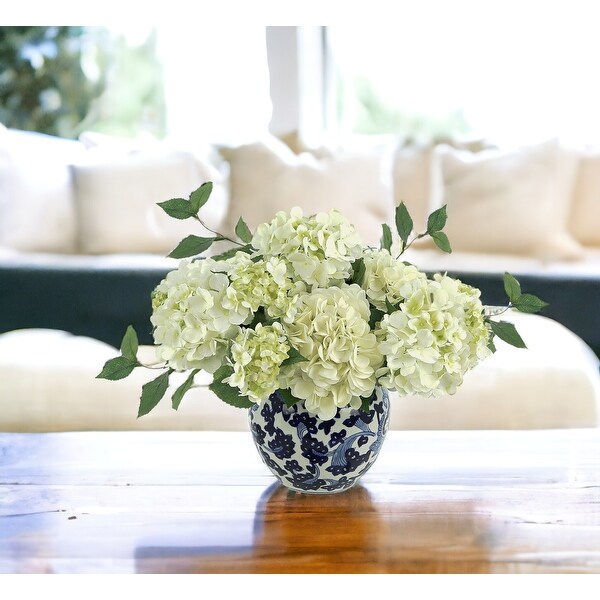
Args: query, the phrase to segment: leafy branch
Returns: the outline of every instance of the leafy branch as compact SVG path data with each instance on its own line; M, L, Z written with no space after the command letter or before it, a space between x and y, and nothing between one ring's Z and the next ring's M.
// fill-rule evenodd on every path
M411 234L414 228L414 222L404 202L402 202L396 207L395 216L395 224L401 243L401 248L400 252L396 258L400 257L414 242L427 236L430 236L438 248L447 253L452 253L450 244L447 236L442 230L446 224L447 218L446 205L429 214L426 231L422 233L416 234L410 239ZM392 243L391 229L385 223L382 227L383 232L381 240L381 248L390 251Z
M523 294L521 290L521 286L517 279L506 271L503 277L504 290L508 297L509 301L507 306L499 310L494 310L492 314L485 314L484 321L489 325L491 334L488 345L494 353L496 349L493 341L495 336L509 344L519 348L527 348L526 344L517 331L514 324L504 321L493 321L491 318L499 316L512 308L520 312L532 314L539 312L549 304L532 294Z
M137 356L139 348L138 336L134 328L129 325L119 347L122 355L108 360L101 371L95 378L113 381L123 379L131 374L135 368L142 367L148 369L157 369L164 371L158 377L142 386L142 391L138 413L138 418L147 414L155 407L164 396L169 386L169 377L175 370L171 368L167 369L166 364L158 365L146 365L141 363ZM184 383L176 389L172 396L172 407L177 410L183 397L193 386L195 376L200 370L195 368L190 374Z
M246 252L254 250L251 245L252 233L241 216L236 226L235 231L241 242L211 229L199 216L199 212L209 199L213 188L212 182L206 182L190 194L189 199L174 198L157 204L172 218L182 220L191 218L199 222L206 229L215 235L211 237L202 237L194 235L190 235L183 239L173 251L167 256L178 259L199 255L209 249L214 242L223 241L229 241L239 247L227 252L227 258L238 250ZM220 260L224 257L220 255L214 259Z

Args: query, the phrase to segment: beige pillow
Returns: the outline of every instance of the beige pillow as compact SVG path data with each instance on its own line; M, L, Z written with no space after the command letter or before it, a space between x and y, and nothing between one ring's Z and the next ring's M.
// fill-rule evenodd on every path
M571 232L581 244L600 247L600 151L590 151L582 153L579 163L579 168L574 193L572 210L569 227Z
M59 253L73 253L76 248L76 219L72 184L68 164L78 159L85 150L79 142L41 134L2 128L0 132L0 245L21 251Z
M438 173L433 167L433 153L436 145L444 144L457 149L479 152L493 147L488 140L479 138L449 138L444 140L437 140L429 144L408 144L405 139L401 139L394 154L393 171L393 178L394 200L396 207L403 201L406 205L413 220L415 233L420 233L425 231L433 197L438 186Z
M231 233L241 215L253 230L260 223L270 221L278 210L289 210L295 206L300 206L306 215L338 208L357 229L366 243L377 246L381 235L381 224L393 220L393 203L391 187L391 154L383 148L355 149L323 153L322 157L306 152L297 155L282 142L274 138L268 138L263 141L223 151L224 156L230 165L230 204L225 221L226 230Z
M393 176L394 201L396 206L404 202L413 220L415 233L425 232L433 183L432 160L433 146L399 146L394 155Z
M547 260L572 259L581 257L582 248L567 230L571 199L577 165L576 155L563 149L555 140L533 146L521 147L511 151L487 150L477 153L455 150L447 146L440 146L435 153L436 168L440 169L440 189L435 205L447 204L448 220L445 230L454 250L525 255Z
M149 151L120 156L112 160L104 154L95 155L93 151L88 151L87 161L72 166L76 193L80 252L88 254L121 253L148 253L167 254L188 234L207 236L213 235L197 222L190 219L178 220L170 218L156 203L177 197L188 198L189 194L207 180L213 181L215 189L208 203L224 202L219 174L208 165L202 163L188 152L172 152L167 154Z

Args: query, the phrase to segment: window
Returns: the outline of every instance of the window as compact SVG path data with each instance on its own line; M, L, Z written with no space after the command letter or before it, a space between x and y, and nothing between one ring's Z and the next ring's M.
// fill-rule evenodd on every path
M240 143L261 135L267 130L271 116L265 27L249 25L201 26L193 19L186 23L111 27L55 26L0 27L0 122L10 127L75 138L83 131L90 130L118 136L132 137L144 133L159 138L166 136L179 140L206 143Z
M367 23L360 26L337 25L326 27L330 80L328 107L328 129L341 133L372 133L395 132L418 138L427 138L468 133L492 138L500 142L515 143L557 135L579 141L592 142L600 140L600 81L595 75L600 47L600 38L595 31L597 21L589 8L583 12L579 3L564 1L532 7L521 4L516 11L502 3L482 3L465 8L461 2L432 5L428 2L413 4L410 9L404 7L391 22Z
M265 27L249 25L243 23L211 27L208 23L200 28L196 20L192 19L187 22L157 26L158 54L163 65L167 115L167 129L174 138L190 138L207 142L236 144L254 140L268 129L271 113Z

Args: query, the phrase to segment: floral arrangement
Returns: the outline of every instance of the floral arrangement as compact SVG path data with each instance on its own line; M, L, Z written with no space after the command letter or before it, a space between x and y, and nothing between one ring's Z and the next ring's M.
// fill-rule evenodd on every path
M332 419L339 406L366 409L377 385L405 394L436 395L455 393L466 372L495 351L495 336L516 347L526 347L513 324L493 319L510 307L533 314L547 304L531 294L522 294L518 281L506 272L503 283L510 303L501 310L487 310L481 303L479 290L443 273L430 277L400 257L415 240L429 236L442 251L451 252L450 244L443 230L447 218L445 206L429 215L426 232L413 234L413 220L402 202L395 211L396 244L390 226L383 223L380 248L365 246L351 223L337 210L306 216L299 208L277 213L271 222L259 225L253 234L241 216L235 229L237 240L215 232L213 237L188 236L168 255L181 260L179 267L169 273L152 293L152 326L161 375L143 386L138 417L149 413L167 393L172 372L190 372L186 380L172 393L172 406L176 410L201 369L213 374L212 391L226 403L245 409L277 392L288 406L302 401L307 411L323 419ZM138 338L130 325L121 344L121 356L108 360L98 378L116 380L128 376L135 368L144 366L137 358ZM199 211L209 198L213 185L208 181L186 199L176 198L158 204L171 218L200 220ZM200 257L213 243L228 240L235 247L213 257Z

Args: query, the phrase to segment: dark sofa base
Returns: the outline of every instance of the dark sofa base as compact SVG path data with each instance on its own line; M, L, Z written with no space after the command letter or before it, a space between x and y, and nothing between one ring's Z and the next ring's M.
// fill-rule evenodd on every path
M11 267L0 267L0 332L26 328L44 328L65 330L74 334L88 336L118 347L127 325L134 325L142 344L152 344L152 338L150 293L168 272L168 268L142 269L105 269L41 267ZM600 278L580 277L575 278L540 275L517 275L524 292L536 294L550 304L541 314L559 322L579 336L600 356ZM501 274L456 272L450 274L482 290L483 303L494 305L507 303Z

